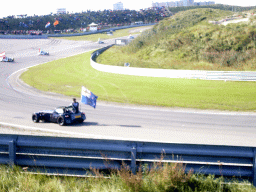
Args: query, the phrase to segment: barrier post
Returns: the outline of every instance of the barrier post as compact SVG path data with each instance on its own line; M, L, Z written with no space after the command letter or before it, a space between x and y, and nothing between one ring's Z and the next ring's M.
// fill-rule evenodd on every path
M256 188L256 148L254 148L254 152L253 163L253 177L252 175L253 179L252 177L253 184Z
M9 165L11 166L15 165L16 161L16 142L17 141L13 140L9 142Z
M137 153L136 155L137 151L137 147L135 142L132 146L131 153L131 170L134 175L136 174L136 157Z

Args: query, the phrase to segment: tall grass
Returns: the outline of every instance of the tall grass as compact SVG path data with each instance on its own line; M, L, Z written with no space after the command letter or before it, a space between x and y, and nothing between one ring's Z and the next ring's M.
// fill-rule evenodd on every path
M256 50L256 49L252 49L254 50L250 50L243 52L244 53L234 51L234 50L222 52L205 52L205 53L201 55L201 59L204 61L211 63L219 63L220 66L225 67L229 67L233 66L236 68L241 68L242 63L243 63L254 58L255 58ZM255 68L256 70L256 66L255 64Z
M104 177L105 174L93 169L92 172L96 177L87 177L83 178L79 177L49 176L40 174L30 174L18 167L11 168L4 165L0 166L0 191L7 192L51 192L82 191L99 192L104 191L115 192L119 191L126 192L168 192L172 191L179 192L206 191L223 192L221 191L230 192L235 192L239 191L244 192L252 192L256 191L256 188L251 185L247 182L238 182L234 180L229 184L223 184L224 180L224 177L216 178L211 175L207 176L195 174L191 171L189 173L185 173L185 166L181 164L169 164L157 162L150 171L146 165L140 168L136 175L133 174L125 164L120 170L112 171L108 176L108 178Z

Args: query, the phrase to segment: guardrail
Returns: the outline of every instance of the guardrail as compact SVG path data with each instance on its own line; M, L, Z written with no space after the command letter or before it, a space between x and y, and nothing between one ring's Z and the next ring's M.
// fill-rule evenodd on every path
M49 37L46 35L0 35L0 39L46 39Z
M173 163L184 163L188 172L191 168L197 173L237 177L248 178L256 185L256 147L223 146L211 145L183 144L148 142L114 140L94 139L55 137L16 135L0 134L0 163L28 167L28 170L40 170L46 173L71 174L80 175L86 174L89 168L94 168L102 170L107 169L119 169L123 163L129 166L134 174L136 170L141 164L148 164L149 168L153 162L159 162L159 159L163 156L162 162Z
M177 78L197 79L208 80L214 80L235 81L256 81L256 71L214 71L192 70L179 70L165 69L143 68L130 67L116 66L101 64L95 62L96 57L107 49L114 45L111 45L98 50L92 53L91 60L91 66L95 69L99 71L113 73L128 75L143 76L154 77ZM129 65L132 66L132 63Z

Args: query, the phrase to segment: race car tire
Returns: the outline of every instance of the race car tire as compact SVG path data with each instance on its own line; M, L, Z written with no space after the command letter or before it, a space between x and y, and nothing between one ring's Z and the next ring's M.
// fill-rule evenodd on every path
M57 122L60 126L64 126L65 125L65 121L63 117L59 117L57 120Z
M39 118L38 115L34 114L32 116L32 120L34 123L38 123L39 122Z
M82 119L78 120L78 123L83 123L84 121L85 120Z

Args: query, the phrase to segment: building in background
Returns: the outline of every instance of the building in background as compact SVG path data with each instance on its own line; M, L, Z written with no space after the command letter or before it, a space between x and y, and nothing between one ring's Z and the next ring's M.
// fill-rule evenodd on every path
M216 3L213 1L205 2L207 1L203 2L197 2L193 3L196 5L194 6L199 6L212 5Z
M183 0L183 6L188 6L188 0Z
M124 10L123 5L123 3L122 2L118 2L118 3L113 4L113 10Z
M193 6L194 4L194 0L188 0L188 6Z
M174 2L157 2L153 3L152 1L152 7L174 7L183 6L183 1L178 1Z
M58 8L57 10L57 14L66 14L66 8Z
M190 6L196 6L211 5L216 3L213 1L205 2L207 1L203 2L194 2L194 0L180 0L180 1L164 2L152 2L152 7L173 7Z

